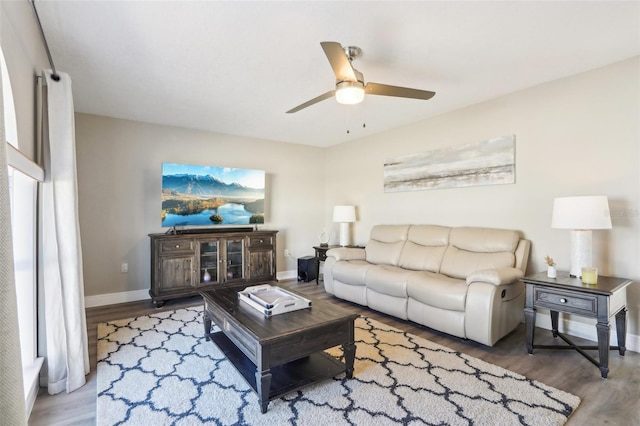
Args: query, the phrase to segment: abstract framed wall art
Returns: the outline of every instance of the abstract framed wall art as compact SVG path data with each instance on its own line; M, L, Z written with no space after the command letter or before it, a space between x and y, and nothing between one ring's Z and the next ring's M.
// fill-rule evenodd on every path
M464 187L486 185L509 184L515 183L515 135L508 135L479 142L391 158L387 159L384 164L384 192L394 192Z

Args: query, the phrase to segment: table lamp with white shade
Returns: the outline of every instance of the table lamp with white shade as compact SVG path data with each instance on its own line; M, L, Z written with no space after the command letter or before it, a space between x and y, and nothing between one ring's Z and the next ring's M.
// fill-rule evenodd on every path
M349 246L349 223L356 221L355 206L349 205L339 205L334 207L333 214L333 222L336 222L340 224L340 229L339 246Z
M554 199L552 219L552 229L571 229L571 264L569 274L574 277L582 277L582 267L592 267L592 229L611 229L612 227L608 201L606 196L577 196L575 197L562 197Z

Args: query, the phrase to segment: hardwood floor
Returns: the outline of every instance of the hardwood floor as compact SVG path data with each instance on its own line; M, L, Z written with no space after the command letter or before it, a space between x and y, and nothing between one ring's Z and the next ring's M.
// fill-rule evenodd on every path
M640 354L628 351L623 358L615 351L610 352L609 379L602 379L598 369L586 359L573 350L535 350L533 355L527 355L525 347L525 330L523 324L492 347L446 335L412 323L403 321L333 297L325 293L322 284L287 281L279 284L315 298L322 298L352 309L361 314L440 344L505 368L546 384L579 396L583 401L569 420L568 425L640 425ZM200 296L166 302L163 308L155 309L150 300L87 309L87 318L91 371L87 378L87 384L75 392L51 396L41 391L36 401L28 425L95 425L96 397L96 342L97 324L105 321L143 315L165 310L172 310L202 304ZM538 328L536 332L536 344L549 343L553 340L549 331Z

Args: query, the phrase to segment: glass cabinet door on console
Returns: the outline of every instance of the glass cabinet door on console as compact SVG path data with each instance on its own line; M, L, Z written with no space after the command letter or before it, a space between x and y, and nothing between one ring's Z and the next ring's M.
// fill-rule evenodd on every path
M199 282L203 284L216 283L220 282L219 266L221 261L220 255L219 244L219 240L209 240L207 241L201 241L199 245L200 253Z
M241 237L236 239L230 239L226 240L226 277L225 281L244 280L244 238Z

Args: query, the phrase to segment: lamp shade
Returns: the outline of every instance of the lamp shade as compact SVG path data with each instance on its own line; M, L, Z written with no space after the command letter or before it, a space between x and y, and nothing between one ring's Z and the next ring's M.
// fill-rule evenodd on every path
M333 222L343 223L354 222L356 221L355 212L355 206L349 205L340 205L334 206L333 215Z
M604 229L611 229L612 226L608 201L606 196L578 196L574 197L563 197L554 199L551 228L564 229L581 230Z

